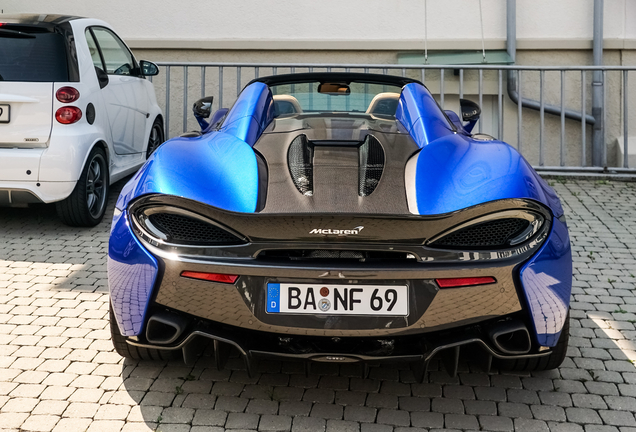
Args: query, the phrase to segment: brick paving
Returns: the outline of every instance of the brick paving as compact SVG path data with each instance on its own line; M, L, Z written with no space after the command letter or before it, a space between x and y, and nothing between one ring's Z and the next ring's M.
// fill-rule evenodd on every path
M213 432L221 430L403 432L427 429L616 432L636 432L636 294L636 184L630 183L569 179L565 181L552 180L566 207L574 254L574 277L570 350L560 370L529 374L483 373L478 366L462 363L457 378L451 378L434 363L426 384L415 383L411 372L402 366L372 367L368 379L361 379L355 367L321 364L307 378L298 363L262 362L257 377L248 377L239 358L231 358L225 371L216 371L209 356L202 357L193 368L178 362L126 362L114 352L109 338L106 257L111 213L101 225L92 229L65 228L57 219L52 205L28 209L0 209L0 431L108 432L113 431ZM111 210L118 190L124 185L119 182L111 196Z

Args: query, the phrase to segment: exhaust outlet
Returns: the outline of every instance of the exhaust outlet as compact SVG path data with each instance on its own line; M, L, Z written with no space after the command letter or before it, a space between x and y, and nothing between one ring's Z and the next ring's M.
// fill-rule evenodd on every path
M165 345L175 342L183 333L188 323L187 319L181 316L164 311L160 311L149 318L146 330L146 338L148 342L152 344Z
M492 342L497 349L506 354L515 355L525 354L529 352L531 348L531 342L530 335L525 325L518 321L510 321L497 324L490 330L489 335Z

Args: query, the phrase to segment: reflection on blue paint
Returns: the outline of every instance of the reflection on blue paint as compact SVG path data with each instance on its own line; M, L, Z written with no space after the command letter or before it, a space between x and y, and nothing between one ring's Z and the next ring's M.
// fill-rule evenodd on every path
M417 156L415 185L418 213L424 215L432 215L446 213L494 200L510 198L530 198L548 205L544 192L531 167L518 152L507 144L499 141L477 141L460 134L452 134L434 141L423 148Z
M554 218L552 230L547 240L538 253L522 268L520 275L526 302L529 307L537 339L539 345L552 347L556 345L565 321L569 307L572 282L572 260L570 242L566 224Z
M439 138L453 133L452 128L432 96L428 90L420 84L414 83L409 83L403 87L399 100L395 116L398 121L403 125L413 138L419 147L423 147L435 140Z
M250 146L254 145L264 130L274 118L274 109L273 98L270 89L266 84L259 82L255 82L246 87L241 93L233 106L230 110L220 130L220 131L234 136L243 141L247 142Z
M116 207L123 210L130 199L149 193L159 193L184 197L227 210L239 212L254 212L257 204L258 190L258 170L256 157L251 147L245 142L231 135L219 132L214 132L195 138L175 138L168 141L158 148L140 170L123 189Z
M143 248L130 230L125 211L115 215L113 222L109 244L108 260L107 264L110 299L116 320L122 335L127 336L134 336L139 335L142 329L147 308L158 271L158 265L156 259Z

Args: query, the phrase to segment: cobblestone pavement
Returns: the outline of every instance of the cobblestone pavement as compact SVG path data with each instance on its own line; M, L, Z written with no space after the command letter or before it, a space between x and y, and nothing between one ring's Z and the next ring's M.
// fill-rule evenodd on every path
M426 384L415 383L411 371L393 366L372 367L368 380L357 377L358 371L336 365L318 365L307 378L295 363L262 363L258 376L249 379L238 358L231 359L226 370L217 372L208 356L192 367L171 363L125 361L114 352L109 338L106 257L110 215L95 229L71 229L58 222L52 205L31 209L0 209L0 430L7 431L184 431L198 432L237 429L268 431L321 431L400 432L430 429L552 431L636 431L636 295L636 184L569 180L554 184L565 205L573 242L575 282L573 291L571 341L568 357L559 370L533 374L484 373L476 366L462 364L457 379L433 366ZM112 207L120 183L110 198Z

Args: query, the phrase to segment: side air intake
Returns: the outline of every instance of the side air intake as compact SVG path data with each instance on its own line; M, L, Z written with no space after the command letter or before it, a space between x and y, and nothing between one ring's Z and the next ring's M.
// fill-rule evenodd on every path
M373 135L368 135L359 149L359 196L368 196L375 190L379 182L383 172L385 163L385 155L381 144Z
M309 144L305 135L300 135L294 139L290 145L288 153L288 166L292 180L299 192L306 196L313 196L313 149Z

